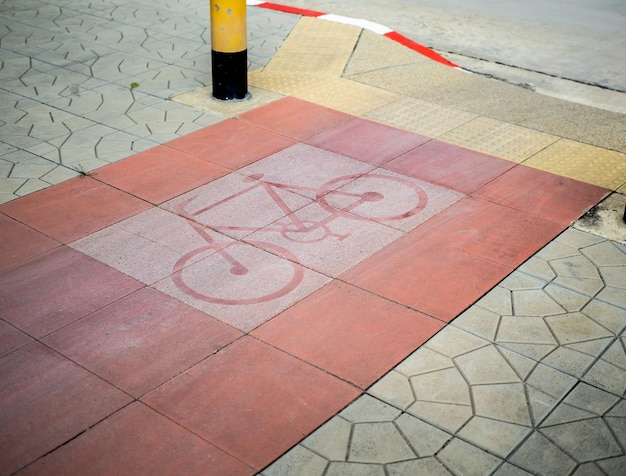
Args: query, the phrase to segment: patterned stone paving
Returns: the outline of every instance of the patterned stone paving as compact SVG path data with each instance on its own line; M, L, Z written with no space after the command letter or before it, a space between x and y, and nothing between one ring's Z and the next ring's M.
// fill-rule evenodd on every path
M0 0L0 178L0 203L9 201L161 144L224 119L224 115L203 111L169 100L172 96L209 85L211 80L210 18L207 4L193 0L139 0L134 2L97 0L90 2L88 11L68 0L28 1ZM297 16L251 7L248 12L248 63L251 70L263 67L276 52L287 34L298 20Z
M626 465L626 351L626 300L626 245L570 228L369 389L364 395L264 471L263 475L310 474L328 475L341 474L396 475L405 474L600 474L621 475Z

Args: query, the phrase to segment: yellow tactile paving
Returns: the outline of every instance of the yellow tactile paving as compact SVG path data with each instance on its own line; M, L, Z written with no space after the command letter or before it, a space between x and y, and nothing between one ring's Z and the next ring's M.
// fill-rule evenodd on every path
M336 79L307 90L294 94L300 98L354 115L360 116L381 107L391 103L401 98L401 96L385 90L342 78Z
M258 70L248 73L248 79L249 85L286 95L295 95L299 93L315 87L322 87L327 83L333 81L333 78L311 74L301 73L283 73L263 71Z
M429 137L435 138L477 117L477 115L441 106L414 98L403 98L364 115L368 118L389 125Z
M608 150L566 139L562 139L522 163L529 166L614 190L622 189L626 181L626 155L618 152Z
M300 74L314 74L319 76L334 77L339 77L345 66L347 60L346 55L330 53L305 53L293 51L288 51L278 50L282 53L275 64L265 69L268 72L281 71L289 74L293 73Z
M310 73L323 76L340 77L357 43L361 30L357 27L305 17L299 21L276 54L265 68L265 72Z
M443 141L488 154L518 163L522 162L557 141L559 137L532 130L484 117L478 117L444 134L438 138Z

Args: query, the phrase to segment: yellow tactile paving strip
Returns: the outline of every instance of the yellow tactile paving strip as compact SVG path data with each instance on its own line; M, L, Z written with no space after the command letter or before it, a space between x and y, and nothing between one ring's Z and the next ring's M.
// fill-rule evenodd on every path
M299 98L345 112L353 115L360 116L398 100L401 96L386 90L367 85L341 78L338 78L313 88L304 90L304 91L295 95Z
M618 152L608 150L566 139L561 139L552 145L525 161L524 164L536 168L614 190L624 190L626 183L626 155Z
M327 83L335 79L331 77L318 76L308 73L283 73L263 71L253 71L248 74L249 85L268 90L277 92L284 95L294 96L297 94L312 88L322 87Z
M437 138L443 141L519 163L520 163L559 140L559 137L528 129L485 117L478 117L444 134Z
M458 127L463 124L477 117L475 114L461 111L412 98L403 98L390 104L365 115L366 118L422 135L435 138Z
M279 50L264 69L264 72L280 72L312 74L323 76L337 77L341 76L358 40L361 30L360 28L327 21L323 21L305 17L298 22Z

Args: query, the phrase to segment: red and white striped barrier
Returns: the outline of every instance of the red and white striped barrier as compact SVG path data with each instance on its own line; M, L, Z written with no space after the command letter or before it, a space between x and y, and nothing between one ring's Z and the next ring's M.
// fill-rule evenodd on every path
M325 13L312 10L299 8L270 2L255 0L247 0L247 5L259 7L282 12L314 17L324 20L356 26L384 36L405 46L433 60L450 67L458 68L458 66L440 55L431 49L414 41L383 25L366 20Z

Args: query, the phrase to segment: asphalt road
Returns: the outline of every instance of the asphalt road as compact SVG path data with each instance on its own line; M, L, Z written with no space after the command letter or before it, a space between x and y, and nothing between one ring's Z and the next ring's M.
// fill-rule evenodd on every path
M626 113L626 0L387 0L383 2L368 0L286 0L290 5L368 20L383 24L437 51L464 68L523 85L542 93L619 112Z

